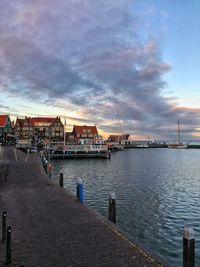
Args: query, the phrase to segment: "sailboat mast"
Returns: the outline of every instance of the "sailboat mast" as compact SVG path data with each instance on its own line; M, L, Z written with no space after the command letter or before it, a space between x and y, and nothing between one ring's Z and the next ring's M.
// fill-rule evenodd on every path
M180 144L180 128L179 119L178 122L178 144Z

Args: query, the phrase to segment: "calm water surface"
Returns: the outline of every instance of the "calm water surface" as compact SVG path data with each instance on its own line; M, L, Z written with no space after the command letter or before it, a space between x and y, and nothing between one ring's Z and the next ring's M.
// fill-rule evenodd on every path
M182 266L182 233L184 225L191 225L195 231L196 245L196 266L200 266L200 150L148 149L128 149L123 151L118 152L111 154L111 160L102 159L68 160L55 160L52 162L53 166L53 179L57 184L60 171L64 173L64 187L76 195L76 183L78 177L83 179L84 183L84 187L85 201L94 209L107 217L109 192L115 191L117 200L117 224L133 236L133 238L146 248L155 253L166 262L175 267Z

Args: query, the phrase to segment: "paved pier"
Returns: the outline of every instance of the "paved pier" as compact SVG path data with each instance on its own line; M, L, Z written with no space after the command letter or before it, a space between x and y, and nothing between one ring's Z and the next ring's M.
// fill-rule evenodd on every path
M0 209L1 217L4 210L7 212L7 225L12 226L12 255L13 261L9 266L42 267L66 267L71 266L78 267L115 266L147 266L164 266L158 260L153 258L118 232L115 227L99 218L93 212L66 193L60 188L54 185L48 185L48 182L39 160L36 155L30 154L26 154L12 147L4 147L0 155L0 159L7 160L10 162L10 171L7 182L0 177ZM6 244L0 242L0 267L5 265ZM2 228L2 219L0 224Z

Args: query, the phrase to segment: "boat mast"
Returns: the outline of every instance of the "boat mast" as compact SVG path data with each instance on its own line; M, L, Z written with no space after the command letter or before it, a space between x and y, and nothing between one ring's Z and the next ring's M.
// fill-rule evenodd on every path
M178 144L180 144L180 128L179 119L178 122Z

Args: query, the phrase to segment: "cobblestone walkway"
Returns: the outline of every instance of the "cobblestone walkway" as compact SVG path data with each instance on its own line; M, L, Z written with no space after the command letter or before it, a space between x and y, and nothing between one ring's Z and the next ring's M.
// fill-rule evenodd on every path
M12 147L3 147L2 160L8 160L10 163L10 171L7 182L0 178L0 207L1 217L4 210L7 212L7 225L12 226L12 255L13 261L9 266L42 267L70 267L103 266L107 267L126 266L164 266L137 246L121 235L108 224L101 220L85 206L73 199L61 189L53 185L49 185L39 161L36 155L28 155ZM4 266L6 250L4 243L0 243L0 266Z

